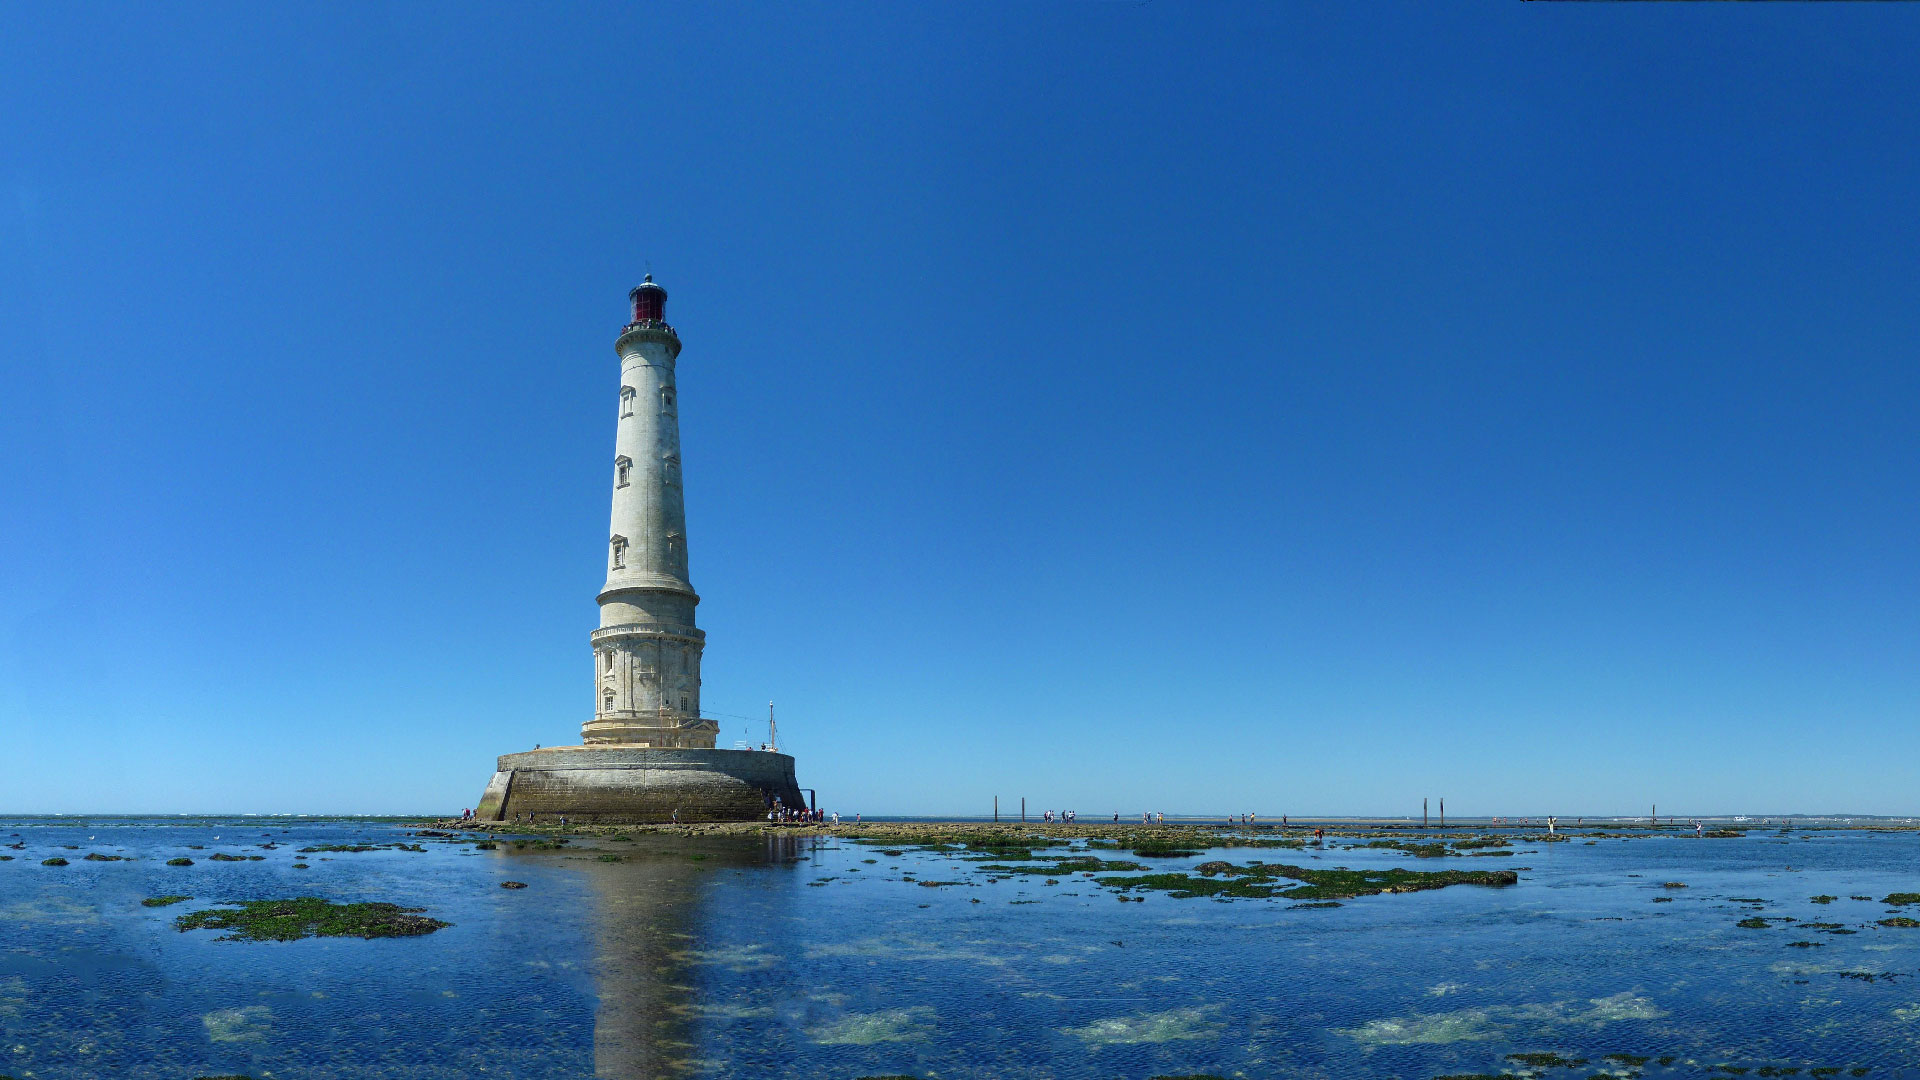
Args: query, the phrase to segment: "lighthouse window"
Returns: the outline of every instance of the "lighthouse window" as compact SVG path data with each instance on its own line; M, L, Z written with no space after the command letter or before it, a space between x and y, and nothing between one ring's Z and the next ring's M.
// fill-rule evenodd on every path
M620 417L625 418L633 415L633 404L637 395L636 390L630 386L622 386L620 393Z
M603 695L603 707L604 711L612 711L614 707L614 694L612 690L607 690Z
M628 542L626 538L619 536L614 536L611 540L612 566L615 570L624 568L624 554L627 548Z
M629 485L632 460L624 455L616 458L616 487L624 487Z
M664 411L671 412L675 410L675 394L673 388L665 388L662 392L662 406Z

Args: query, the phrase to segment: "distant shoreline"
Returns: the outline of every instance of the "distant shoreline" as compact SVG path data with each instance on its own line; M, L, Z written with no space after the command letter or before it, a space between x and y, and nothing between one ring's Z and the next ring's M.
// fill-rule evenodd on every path
M72 813L66 814L0 814L0 827L101 824L173 827L213 824L291 825L328 823L438 828L525 829L510 822L479 822L428 814L163 814ZM1905 831L1920 830L1920 817L1853 815L1766 816L1736 815L1662 815L1659 823L1616 817L1556 817L1559 832L1627 831L1634 832L1691 832L1696 821L1708 828L1750 831L1763 829ZM1117 824L1108 817L1090 815L1075 823L1045 822L1034 812L1026 820L1003 814L998 820L985 816L867 816L863 826L936 827L1010 826L1113 829L1188 828L1266 832L1280 830L1280 819L1261 817L1252 825L1230 822L1225 816L1169 815L1163 824L1147 825L1123 814ZM1508 832L1546 832L1546 818L1448 817L1443 824L1436 814L1423 824L1418 818L1375 816L1287 816L1289 831L1324 829L1444 830L1467 829ZM756 821L701 823L701 827L744 826L754 829L831 831L831 827ZM675 830L688 825L599 825L603 829ZM841 825L852 825L851 815L843 815ZM541 821L540 829L558 823Z
M1045 835L1057 839L1098 839L1208 842L1210 846L1230 846L1236 836L1251 846L1280 841L1311 841L1317 832L1329 837L1499 835L1535 842L1667 836L1690 839L1698 835L1692 823L1560 825L1550 834L1545 823L1493 825L1479 820L1423 825L1398 819L1318 819L1239 825L1219 820L1170 820L1163 824L1105 820L1061 822L952 819L870 820L829 823L773 823L764 821L636 824L562 824L556 820L530 823L462 821L456 818L413 822L414 828L451 833L609 837L644 835L710 836L777 835L899 841L903 843L963 842L969 836ZM1705 839L1739 839L1751 834L1779 833L1779 825L1729 825L1702 819ZM1920 831L1920 824L1818 824L1789 826L1794 831Z

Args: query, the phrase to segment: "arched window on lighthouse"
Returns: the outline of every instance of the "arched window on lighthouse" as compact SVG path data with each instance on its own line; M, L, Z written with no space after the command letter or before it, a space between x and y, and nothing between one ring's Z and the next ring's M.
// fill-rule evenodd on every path
M635 400L637 396L637 392L633 386L622 386L620 393L620 417L625 418L633 415Z
M628 539L622 536L616 535L610 539L612 569L625 569L624 557L628 544Z
M675 412L675 390L671 387L664 387L662 390L662 412L670 414Z
M615 695L613 690L609 689L603 692L602 703L604 712L609 712L614 711Z
M624 487L629 486L632 461L629 457L623 455L616 458L616 487Z

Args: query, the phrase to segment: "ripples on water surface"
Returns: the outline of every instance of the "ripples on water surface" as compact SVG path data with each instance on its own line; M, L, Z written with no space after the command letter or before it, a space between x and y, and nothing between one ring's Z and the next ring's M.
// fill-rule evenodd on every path
M1426 870L1525 867L1519 885L1365 897L1328 909L1292 909L1287 901L1178 899L1156 892L1133 904L1084 878L988 880L974 862L829 838L728 841L646 837L548 853L427 841L423 852L297 853L302 846L415 840L401 826L249 819L208 823L0 824L0 895L0 1073L18 1078L252 1076L258 1078L655 1077L1145 1077L1202 1073L1244 1077L1415 1078L1467 1073L1592 1076L1920 1075L1920 929L1880 927L1886 905L1850 898L1920 890L1920 835L1757 830L1743 839L1642 838L1518 845L1512 857L1428 860L1383 850L1229 851L1149 862L1178 870L1215 858ZM244 943L173 930L174 917L219 901L305 896L417 906L454 925L424 938ZM1508 1053L1554 1053L1584 1066L1516 1064ZM155 910L142 897L191 893L194 901ZM86 852L131 856L131 862L84 862ZM215 863L214 851L264 858Z

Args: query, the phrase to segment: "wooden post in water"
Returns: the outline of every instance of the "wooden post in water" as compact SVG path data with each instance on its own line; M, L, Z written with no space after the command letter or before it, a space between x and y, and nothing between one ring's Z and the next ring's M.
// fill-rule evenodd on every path
M1021 797L1021 820L1024 824L1026 820L1025 797Z
M1440 827L1445 829L1445 810L1444 797L1439 798L1439 809Z
M1428 824L1428 799L1423 796L1423 828L1426 828Z
M998 803L997 794L993 798L993 819L996 824L999 820L998 813Z

